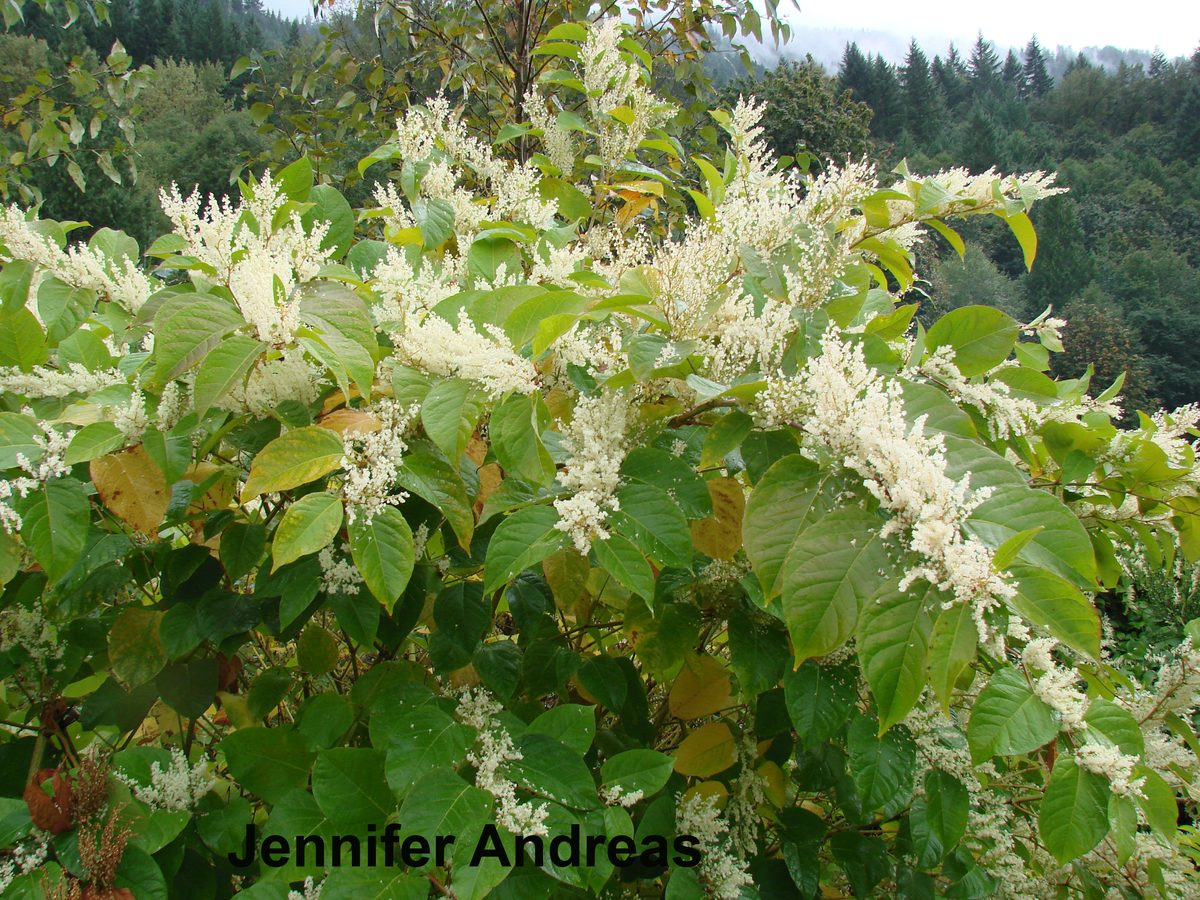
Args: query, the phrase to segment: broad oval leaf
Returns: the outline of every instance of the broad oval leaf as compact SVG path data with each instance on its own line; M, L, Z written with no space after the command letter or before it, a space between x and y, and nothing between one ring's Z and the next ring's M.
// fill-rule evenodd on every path
M489 542L484 571L484 591L491 592L568 544L568 534L556 527L559 520L558 512L552 506L538 505L519 510L500 523Z
M268 444L254 457L246 483L241 496L243 503L261 494L289 490L311 482L339 468L344 454L343 440L336 432L317 426L306 426L285 433Z
M405 518L395 507L385 506L368 519L360 513L348 527L352 558L368 588L389 612L408 584L413 571L415 556L412 532Z
M1057 759L1039 809L1039 833L1046 848L1061 863L1066 863L1087 853L1103 840L1109 829L1108 812L1110 789L1105 779L1080 767L1071 756L1061 755Z
M974 761L979 763L995 755L1014 755L1031 752L1045 745L1057 735L1059 726L1052 709L1032 692L1020 671L1012 667L1004 667L995 672L973 705L967 733L968 741Z
M317 492L305 496L287 508L276 529L272 542L272 571L305 555L317 552L330 544L340 530L343 519L343 508L341 499L326 492Z

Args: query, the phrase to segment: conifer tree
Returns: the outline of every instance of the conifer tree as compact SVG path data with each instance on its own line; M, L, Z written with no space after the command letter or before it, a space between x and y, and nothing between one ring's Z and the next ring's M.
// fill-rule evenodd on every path
M991 42L986 41L980 31L971 53L969 64L971 78L976 95L993 91L998 85L1000 81L1000 61Z
M903 99L902 89L895 68L879 54L872 59L869 77L869 104L876 113L872 121L872 134L889 139L895 139L903 125L902 109Z
M1026 96L1043 97L1053 88L1054 82L1047 69L1045 55L1036 38L1032 37L1024 52L1024 92Z
M1023 80L1023 67L1019 58L1014 50L1010 48L1007 55L1002 72L1002 80L1005 86L1019 91Z
M938 88L931 74L927 57L913 38L899 75L904 92L905 113L904 118L905 127L917 138L922 141L928 140L937 133L941 117L941 99Z
M849 42L844 51L838 75L840 86L843 90L852 90L856 95L857 99L866 100L869 94L870 78L870 64L855 42Z

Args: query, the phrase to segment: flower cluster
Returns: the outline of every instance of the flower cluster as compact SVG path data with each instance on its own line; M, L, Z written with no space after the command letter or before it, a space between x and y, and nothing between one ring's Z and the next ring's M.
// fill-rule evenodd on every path
M359 570L351 561L343 557L338 557L332 546L327 546L318 553L318 560L321 570L321 589L324 593L357 596L364 579Z
M650 130L660 125L674 115L674 107L663 103L647 89L640 69L621 54L620 45L623 34L623 26L619 18L609 17L590 27L580 53L579 69L592 121L599 125L599 155L607 166L616 166L637 148ZM613 115L618 108L624 108L625 114L620 120Z
M16 844L9 855L0 862L0 894L4 894L17 877L36 870L46 861L49 851L49 834L36 828L33 833Z
M184 245L183 252L211 270L211 275L228 288L247 322L254 326L260 340L275 344L291 344L299 323L299 301L295 289L301 283L312 280L329 259L329 250L321 248L329 231L329 223L319 223L306 230L297 211L293 210L290 216L280 216L288 199L266 171L247 199L237 204L212 198L202 213L198 190L185 199L175 185L160 193L161 206Z
M95 248L79 244L71 245L65 250L46 233L39 231L17 206L11 205L0 211L0 261L25 260L34 263L43 270L43 275L50 274L74 288L94 291L105 299L116 303L130 313L136 313L155 290L150 280L138 266L137 260L123 254L119 259L111 259ZM37 284L36 280L31 286L28 307L34 314L38 314L36 303L32 302Z
M419 322L410 321L405 329L392 335L399 359L434 374L459 377L478 383L491 397L496 398L512 391L528 394L537 389L536 373L531 362L515 352L503 331L494 326L485 326L486 335L477 330L465 310L460 313L456 328L439 316L430 314Z
M628 403L619 392L607 392L592 396L584 395L578 399L573 417L564 432L564 443L569 453L566 469L559 473L559 482L573 495L553 502L560 517L556 527L570 536L577 550L586 554L594 540L608 538L606 524L608 512L618 509L619 505L615 495L620 480L619 469L627 451L626 438Z
M59 432L46 422L37 422L43 434L33 435L32 440L40 451L35 460L31 460L22 452L15 453L16 466L25 473L15 478L0 480L0 527L12 535L19 532L22 526L22 519L10 503L16 497L24 498L40 489L48 482L70 472L64 459L75 431Z
M523 756L515 747L506 729L497 721L496 716L503 708L491 695L481 688L468 688L460 694L456 714L462 722L477 730L476 746L468 753L468 760L476 769L475 785L493 795L497 803L496 820L499 825L513 834L547 836L549 831L545 823L548 815L548 804L535 805L531 802L519 801L516 796L517 785L505 777L502 771L507 764L521 760Z
M181 750L172 747L170 764L165 768L158 761L151 765L151 782L149 786L143 785L132 777L118 773L117 778L129 786L138 800L155 809L166 810L190 810L217 784L210 774L209 765L204 762L193 767Z
M340 462L343 469L342 490L346 503L348 521L353 522L361 515L368 523L384 506L399 504L409 496L404 491L393 492L397 469L408 446L403 435L419 411L417 407L403 407L394 400L384 398L377 401L370 409L379 426L370 430L346 430L342 436L346 453Z
M428 101L424 107L412 107L398 123L395 142L403 159L414 163L428 160L432 163L421 180L420 191L423 196L446 201L455 211L456 233L468 237L483 220L512 220L541 229L551 225L557 208L555 203L543 201L538 195L539 174L535 168L523 163L510 163L497 158L487 144L469 134L465 125L443 96ZM458 183L468 173L490 191L493 197L485 204L475 203L475 196ZM444 156L436 158L439 150Z
M989 495L986 489L971 491L966 475L957 482L948 477L941 436L924 434L922 418L910 425L907 421L900 382L886 380L865 362L862 345L842 341L832 329L821 338L821 353L809 359L797 376L772 375L758 401L758 419L770 428L789 423L799 428L807 439L860 476L868 490L892 516L882 533L908 532L907 546L926 562L908 572L901 584L902 588L919 577L953 594L958 602L972 605L981 640L992 636L984 616L1013 594L1012 586L993 569L991 551L977 539L965 536L963 526L971 511Z
M721 900L734 900L741 896L741 888L753 883L745 862L740 859L728 836L729 826L721 814L716 796L696 792L681 799L676 809L676 825L678 833L691 835L698 839L702 853L700 871L710 893Z

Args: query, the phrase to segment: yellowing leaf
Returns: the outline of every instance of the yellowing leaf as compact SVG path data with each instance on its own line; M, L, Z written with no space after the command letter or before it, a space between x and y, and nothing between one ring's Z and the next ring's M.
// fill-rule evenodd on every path
M742 545L742 527L745 508L745 495L739 482L732 478L717 478L706 483L713 507L713 515L691 523L691 533L697 550L716 559L732 559Z
M252 461L249 476L240 498L245 502L261 494L289 490L315 480L339 467L344 451L342 438L334 432L317 426L308 426L288 432L266 445Z
M154 536L167 510L170 494L163 473L139 444L127 451L96 458L90 462L90 475L105 506L117 517L145 535Z
M786 805L786 795L787 777L776 762L768 761L758 767L757 774L761 781L766 799L775 807L781 808Z
M708 777L726 770L735 763L737 754L735 738L727 725L722 722L714 722L704 726L688 735L676 750L675 771L685 776Z
M209 462L204 461L194 465L184 472L182 477L198 485L209 484L203 495L193 501L188 510L189 515L195 515L226 507L233 497L233 480L228 470Z
M719 781L710 780L697 783L686 790L680 799L685 802L693 797L697 797L705 801L715 799L715 808L722 811L727 804L729 796L728 787Z
M583 596L587 583L590 567L587 559L571 547L559 551L546 558L542 563L543 572L559 609L570 610Z
M729 673L718 660L711 656L699 656L686 661L671 688L669 699L669 708L672 715L684 719L694 719L709 715L730 706L732 697L732 687Z

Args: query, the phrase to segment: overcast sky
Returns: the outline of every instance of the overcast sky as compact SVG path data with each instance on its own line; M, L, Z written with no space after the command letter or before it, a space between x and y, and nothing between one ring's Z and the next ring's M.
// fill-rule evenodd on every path
M1200 3L1190 0L1009 0L977 3L958 0L857 0L851 3L823 0L800 0L801 12L788 15L796 24L816 28L857 28L894 33L902 37L944 37L962 45L971 42L978 30L1001 46L1023 46L1034 33L1042 44L1051 48L1059 44L1075 47L1112 45L1124 49L1161 50L1169 56L1190 55L1200 44ZM311 13L311 0L264 0L265 5L291 16L305 17Z

